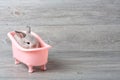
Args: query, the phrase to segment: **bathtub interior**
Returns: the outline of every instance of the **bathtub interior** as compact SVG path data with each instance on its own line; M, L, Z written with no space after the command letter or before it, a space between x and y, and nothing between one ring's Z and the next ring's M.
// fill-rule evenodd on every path
M12 31L8 33L8 36L11 40L13 45L14 43L16 46L17 47L20 49L27 51L29 50L30 51L39 50L40 49L51 48L51 46L45 43L40 37L40 35L39 37L36 33L32 32L31 33L39 42L41 47L38 48L26 49L20 46L14 38L15 33L16 32ZM24 32L25 32L25 31L24 30Z

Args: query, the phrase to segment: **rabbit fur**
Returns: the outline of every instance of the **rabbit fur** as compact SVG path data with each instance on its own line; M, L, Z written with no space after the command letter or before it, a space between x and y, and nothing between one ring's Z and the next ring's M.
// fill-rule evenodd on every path
M14 37L18 44L24 48L30 49L31 48L36 48L40 47L40 43L39 42L35 37L31 35L31 29L32 28L28 27L28 31L25 32L21 31L15 31L15 33Z

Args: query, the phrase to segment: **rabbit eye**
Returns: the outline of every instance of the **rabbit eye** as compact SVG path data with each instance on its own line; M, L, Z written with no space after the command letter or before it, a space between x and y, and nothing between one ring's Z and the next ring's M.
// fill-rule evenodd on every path
M30 42L25 42L28 44L30 44Z

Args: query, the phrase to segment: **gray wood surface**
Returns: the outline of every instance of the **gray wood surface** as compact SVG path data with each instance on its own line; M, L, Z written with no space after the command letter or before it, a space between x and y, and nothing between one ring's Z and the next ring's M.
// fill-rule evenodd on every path
M0 80L119 80L120 78L120 22L120 1L118 0L0 0L0 58ZM11 43L7 36L8 31L19 30L25 30L27 25L31 26L33 31L40 35L43 40L47 43L54 47L50 49L48 62L47 66L48 70L44 72L40 71L38 66L33 68L37 71L33 73L32 74L27 72L27 68L26 65L22 64L16 65L14 63L14 59L12 58L12 54Z

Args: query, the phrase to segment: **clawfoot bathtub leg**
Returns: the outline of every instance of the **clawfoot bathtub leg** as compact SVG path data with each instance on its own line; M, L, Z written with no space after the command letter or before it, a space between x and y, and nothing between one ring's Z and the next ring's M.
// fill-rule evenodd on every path
M20 61L16 59L15 58L15 63L16 65L20 63Z
M33 66L29 65L28 68L28 72L32 73L33 71Z
M40 68L42 71L46 71L47 70L46 65L42 65Z

